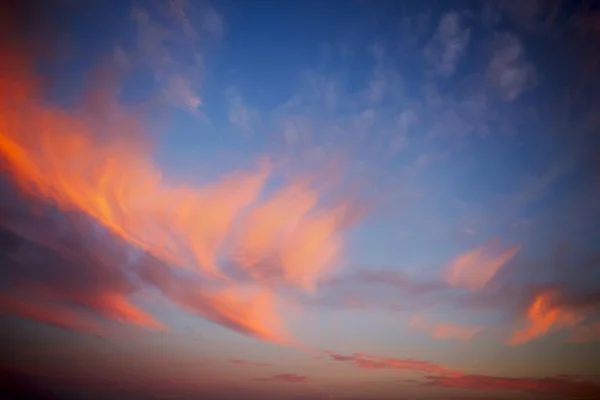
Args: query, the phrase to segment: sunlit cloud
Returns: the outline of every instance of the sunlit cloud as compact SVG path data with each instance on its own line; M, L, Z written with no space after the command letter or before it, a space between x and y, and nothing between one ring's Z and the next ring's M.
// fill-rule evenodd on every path
M81 212L108 230L115 237L161 261L166 269L173 267L194 271L205 280L213 281L213 285L184 283L176 279L158 285L164 295L187 310L242 333L276 341L277 336L272 329L279 330L282 323L275 306L276 293L269 286L285 283L313 291L319 274L333 265L340 250L340 237L351 211L349 200L326 206L320 204L324 194L303 182L284 182L279 192L269 197L264 187L273 174L272 165L267 159L246 171L237 171L221 179L203 186L175 185L166 180L149 153L151 144L145 137L140 125L117 106L105 107L115 99L104 96L102 100L102 117L118 109L123 119L111 119L109 135L98 135L95 121L79 115L77 111L68 112L42 103L30 59L11 45L5 45L2 52L5 56L0 79L1 90L15 94L9 102L1 102L0 131L0 153L12 180L30 201L44 201L57 207L67 217ZM129 303L123 293L68 291L69 299L88 305L112 318L154 328L162 326L140 309ZM255 282L238 283L223 269L224 265L237 265L251 276ZM103 258L102 242L100 247L87 249L89 257ZM133 127L141 134L118 135L114 132L130 132ZM96 102L90 102L87 111L95 112ZM92 230L77 232L82 235L94 235ZM116 274L120 274L118 266L112 266ZM64 253L67 249L55 249Z
M465 341L469 341L483 329L479 326L461 325L450 323L432 323L419 316L416 316L410 319L410 327L418 331L425 332L434 339L444 339Z
M67 308L40 303L35 303L2 297L0 300L0 314L17 316L32 319L59 328L83 333L92 335L100 333L100 327L84 313L71 310Z
M111 14L109 20L87 24L89 9L67 1L50 1L75 11L72 17L55 11L59 35L75 36L68 61L42 58L19 38L25 35L47 54L55 51L40 34L12 34L11 27L30 31L37 19L0 17L0 313L9 328L0 332L19 367L77 391L124 389L128 393L228 399L435 397L495 396L598 397L598 384L581 377L600 335L597 238L598 190L586 186L598 176L595 109L597 57L592 49L600 37L587 28L584 42L558 38L581 36L580 11L548 10L537 3L523 6L528 27L515 26L496 1L454 9L444 2L395 8L366 1L348 2L343 13L312 12L302 4L258 10L247 4L225 4L219 11L203 0L153 1L92 8L93 17ZM324 32L298 36L298 27L332 23ZM580 352L560 363L552 352ZM265 32L277 32L277 41L264 41ZM534 346L507 348L546 337ZM543 32L532 28L534 19L545 26ZM574 375L555 375L563 367ZM98 340L92 336L124 339Z
M518 253L521 247L518 245L502 250L497 242L489 242L479 247L459 255L450 263L445 272L447 282L454 286L465 287L473 290L482 288L494 277L496 273Z
M336 361L352 363L357 367L363 369L381 369L400 370L425 374L437 374L448 375L460 374L460 372L439 364L432 363L427 361L412 359L404 359L388 357L384 357L359 353L355 353L347 356L333 352L325 352L332 360Z
M553 330L570 327L574 327L585 319L585 315L566 306L562 305L557 302L557 292L547 291L536 294L532 302L529 306L526 312L526 316L527 320L525 328L515 331L509 339L509 344L518 345L543 336Z

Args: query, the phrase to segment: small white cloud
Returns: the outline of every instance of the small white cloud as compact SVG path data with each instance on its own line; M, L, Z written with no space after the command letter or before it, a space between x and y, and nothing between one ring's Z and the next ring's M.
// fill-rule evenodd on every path
M235 126L243 132L247 134L252 133L254 124L258 119L258 115L257 111L248 107L239 93L233 89L228 90L229 102L229 107L228 118L231 125Z
M311 92L310 94L316 104L321 104L329 111L336 111L338 107L342 89L340 84L336 78L334 77L309 72L306 79Z
M173 75L169 77L167 84L163 86L163 92L167 101L173 105L187 110L193 113L197 111L202 104L200 97L195 92L192 87L191 83L187 81L183 76Z
M407 145L408 141L408 132L410 127L417 122L417 116L414 110L410 109L406 109L396 118L396 133L392 137L389 144L389 152L394 155L398 153L404 149Z
M375 77L370 81L366 96L368 101L372 103L379 103L383 99L387 86L387 82L381 77Z
M461 20L459 14L455 12L451 12L444 15L440 21L435 36L425 50L426 56L431 60L437 74L444 77L449 77L454 73L461 58L465 52L468 46L470 38L470 29L461 27Z
M137 36L136 47L129 53L122 52L115 55L115 61L119 63L125 60L135 62L152 69L155 83L164 96L164 100L172 106L188 110L195 113L202 104L201 96L197 92L203 69L203 57L199 42L201 34L207 37L220 37L223 32L223 22L219 13L207 4L200 2L191 2L187 0L169 0L159 9L150 9L139 6L134 7L131 15L137 29ZM165 13L167 20L158 18L161 12ZM173 44L178 49L175 58L172 48Z
M511 101L515 100L524 92L534 87L537 82L537 75L535 67L527 61L521 41L515 36L511 34L504 34L497 38L496 48L487 69L487 77L492 86L498 90L505 101Z

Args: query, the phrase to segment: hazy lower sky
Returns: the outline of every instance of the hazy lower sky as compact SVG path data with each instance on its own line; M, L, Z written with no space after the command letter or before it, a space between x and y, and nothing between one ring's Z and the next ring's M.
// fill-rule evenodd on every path
M181 398L226 399L591 399L600 396L600 302L600 8L588 1L372 1L362 0L244 1L156 0L123 1L13 0L0 13L0 343L4 390L38 390L65 399Z

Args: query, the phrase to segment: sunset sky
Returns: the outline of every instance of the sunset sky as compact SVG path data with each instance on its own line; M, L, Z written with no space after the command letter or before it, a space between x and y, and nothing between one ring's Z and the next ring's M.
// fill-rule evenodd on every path
M600 399L600 8L592 1L223 0L102 0L11 0L0 12L0 368L1 390L36 390L60 399L327 399L372 400Z

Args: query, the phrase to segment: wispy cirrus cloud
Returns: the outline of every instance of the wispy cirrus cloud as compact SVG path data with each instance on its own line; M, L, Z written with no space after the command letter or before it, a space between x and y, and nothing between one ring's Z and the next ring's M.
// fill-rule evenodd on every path
M15 315L24 318L29 318L59 328L92 335L99 333L100 327L84 313L71 310L67 308L38 302L38 303L17 300L9 298L0 298L0 314L7 315Z
M501 249L498 242L488 242L480 247L464 253L456 257L450 264L445 272L447 282L454 286L465 287L469 289L480 289L486 285L502 267L512 259L519 251L521 246L517 245L504 250Z
M381 369L400 370L425 374L456 374L461 372L442 365L433 363L427 361L412 359L407 359L388 357L384 357L359 353L355 353L351 355L344 355L329 351L324 353L335 361L350 363L361 369Z
M0 70L0 84L3 91L19 93L8 102L1 101L0 134L0 150L6 178L19 193L18 202L25 205L21 220L2 220L3 227L18 231L21 238L41 245L36 251L49 254L48 258L34 257L35 252L21 251L15 269L20 285L36 296L55 301L68 301L85 306L113 319L123 320L147 327L160 324L127 299L145 285L154 285L165 296L186 310L241 333L269 340L278 340L281 320L276 307L277 287L289 285L313 291L319 274L334 266L341 249L340 233L356 221L355 207L345 199L323 205L322 188L310 184L310 180L288 177L275 193L264 190L268 181L275 178L272 162L264 161L246 171L238 171L203 186L175 185L167 181L149 153L151 142L134 116L110 118L114 110L127 114L112 96L103 96L101 102L90 102L83 115L78 111L66 111L43 103L33 67L33 57L17 49L18 44L3 40L1 51L7 61ZM186 280L175 276L171 268L187 270L197 277ZM29 206L39 205L52 217L38 218ZM44 267L50 256L55 258L57 269ZM28 118L7 111L16 107ZM109 132L137 132L122 137Z
M199 93L204 69L204 53L207 42L219 40L224 31L224 24L221 15L207 2L190 2L186 0L174 0L154 8L137 5L132 9L132 17L137 29L136 44L130 51L119 48L118 55L121 60L127 59L130 68L148 68L152 70L154 82L161 92L166 103L177 108L181 108L196 114L203 103Z
M228 118L231 125L239 129L242 133L247 135L253 133L257 122L259 122L259 114L257 110L250 107L246 103L239 92L232 88L227 91L227 96L229 100L229 105Z

